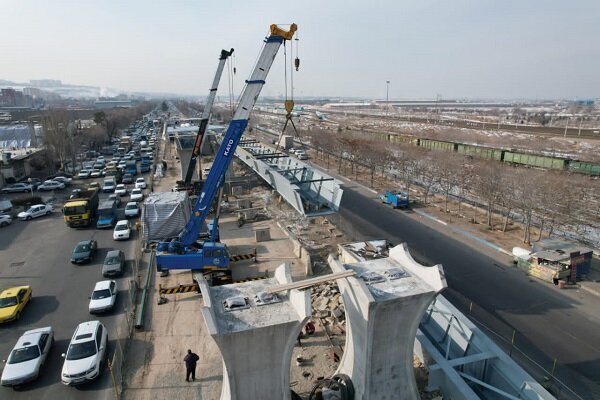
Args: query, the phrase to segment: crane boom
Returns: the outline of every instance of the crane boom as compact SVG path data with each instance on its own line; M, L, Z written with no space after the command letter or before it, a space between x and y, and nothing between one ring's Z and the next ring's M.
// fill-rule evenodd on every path
M292 38L297 29L296 24L292 24L289 31L284 31L276 25L271 25L270 34L266 39L260 55L240 98L238 106L225 134L210 171L204 184L198 200L194 206L191 217L177 241L159 243L157 250L157 269L161 270L176 269L201 269L212 266L219 268L227 268L229 264L229 253L227 248L223 243L205 242L198 248L197 240L219 188L223 183L225 174L228 169L240 140L248 124L249 116L265 83L266 78L281 45L284 41Z
M209 91L209 95L202 114L197 135L195 141L193 149L183 182L188 186L191 182L192 178L198 156L199 156L202 143L208 125L213 104L216 96L217 90L227 58L233 54L234 50L233 48L229 51L225 50L221 50L218 67L213 80L212 85Z

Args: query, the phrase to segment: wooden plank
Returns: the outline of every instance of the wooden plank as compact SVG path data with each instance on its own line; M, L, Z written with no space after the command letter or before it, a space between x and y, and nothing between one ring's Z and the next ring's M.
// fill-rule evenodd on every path
M356 275L355 271L344 271L346 272L335 273L313 278L287 284L280 285L269 288L265 291L268 293L275 293L288 290L295 289L303 289L323 283L329 281L348 277Z

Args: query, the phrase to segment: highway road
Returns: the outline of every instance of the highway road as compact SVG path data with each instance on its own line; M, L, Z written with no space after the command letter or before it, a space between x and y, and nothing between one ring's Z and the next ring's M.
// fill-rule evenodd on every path
M415 259L426 265L443 264L449 288L442 293L465 314L469 314L470 303L473 302L472 316L509 340L513 329L517 330L516 345L548 370L552 368L553 359L557 357L559 364L555 375L585 399L600 398L600 318L597 312L600 300L592 295L582 292L568 294L540 281L528 277L513 267L510 258L495 251L474 243L467 243L443 231L443 226L429 220L425 220L417 214L393 209L380 203L373 193L358 185L351 183L345 186L339 216L331 218L343 230L356 240L380 239L384 238L393 243L407 242ZM490 337L507 350L507 344L488 332Z
M75 327L81 322L98 319L107 326L109 337L108 353L111 358L116 348L115 341L117 328L125 334L125 308L127 304L127 281L131 274L131 262L128 262L126 274L118 280L119 292L115 309L106 315L94 316L88 313L88 299L96 282L104 279L101 274L102 263L108 250L117 249L123 250L128 261L133 259L134 240L115 242L112 238L112 229L102 230L91 228L79 230L68 228L63 220L60 207L56 205L54 214L24 222L16 220L12 225L0 229L0 288L22 285L33 285L33 297L31 303L27 305L20 320L0 325L0 356L5 359L21 334L26 330L51 325L55 331L55 343L38 380L15 391L6 387L0 387L0 399L106 399L114 397L110 375L105 369L100 378L91 383L75 387L67 387L62 384L60 376L63 360L60 354L66 351ZM91 237L98 241L99 250L91 264L73 265L69 261L72 250L77 242ZM71 190L67 189L56 196L67 196Z

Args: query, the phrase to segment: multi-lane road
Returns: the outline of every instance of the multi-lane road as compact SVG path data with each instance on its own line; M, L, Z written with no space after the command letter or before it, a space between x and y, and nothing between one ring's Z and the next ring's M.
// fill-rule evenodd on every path
M356 240L380 239L384 238L393 243L406 242L417 260L427 265L442 264L447 278L448 286L443 295L467 315L472 301L472 315L505 338L511 338L512 330L517 332L516 345L548 370L552 368L553 358L557 359L560 365L556 372L558 377L563 380L584 399L600 398L600 318L596 311L600 303L598 298L584 292L567 294L557 290L552 286L526 276L512 267L511 259L492 249L483 248L476 243L467 243L435 226L414 214L392 209L378 201L373 193L360 186L350 183L345 188L337 223ZM490 332L490 337L506 348L506 343Z
M21 285L31 285L33 289L33 300L25 308L20 320L0 325L0 358L5 359L21 334L27 330L39 327L52 326L55 332L55 343L37 381L26 385L16 391L6 387L0 387L0 399L106 399L115 397L110 376L105 369L100 378L91 383L75 387L63 386L60 375L63 361L61 354L65 352L75 328L81 322L98 319L107 326L109 337L109 357L115 352L117 331L122 338L126 333L125 309L128 303L127 281L131 274L131 267L134 254L134 239L116 243L112 237L113 229L101 230L90 228L78 230L67 227L63 220L60 207L56 205L54 214L25 222L16 220L12 225L0 229L0 289ZM105 315L94 316L88 313L89 297L96 282L102 280L101 268L106 252L113 249L123 250L128 261L126 272L123 277L117 279L119 290L115 310ZM78 241L92 238L98 241L99 250L90 264L72 265L69 260L73 248ZM57 191L56 197L67 196L70 190ZM8 199L19 195L7 195ZM119 211L123 216L123 205ZM108 196L102 193L101 198Z

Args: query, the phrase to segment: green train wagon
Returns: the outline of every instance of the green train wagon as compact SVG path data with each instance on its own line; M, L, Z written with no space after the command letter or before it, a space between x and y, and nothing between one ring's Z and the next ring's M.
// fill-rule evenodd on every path
M431 150L436 150L449 151L451 152L456 151L457 144L452 142L448 142L429 139L419 139L419 146Z
M502 150L486 147L473 145L463 144L459 143L457 147L457 152L461 154L478 158L502 161Z
M531 154L514 152L505 151L503 159L504 162L548 169L565 170L568 161L564 159Z
M587 162L575 161L570 161L568 166L569 171L578 173L582 173L593 176L600 176L600 164L596 164Z

